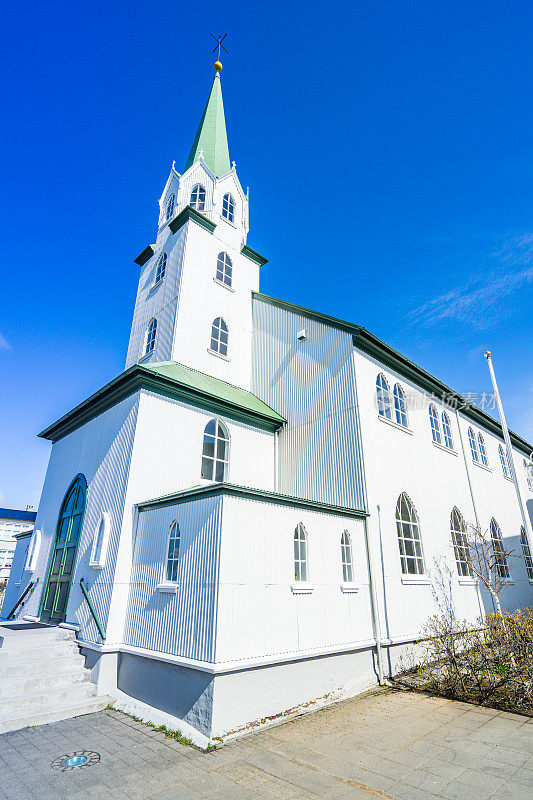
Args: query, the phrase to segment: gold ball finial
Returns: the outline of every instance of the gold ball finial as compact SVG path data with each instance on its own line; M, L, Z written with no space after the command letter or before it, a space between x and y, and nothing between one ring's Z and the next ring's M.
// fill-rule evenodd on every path
M214 65L214 68L217 73L220 73L223 67L221 62L217 60Z

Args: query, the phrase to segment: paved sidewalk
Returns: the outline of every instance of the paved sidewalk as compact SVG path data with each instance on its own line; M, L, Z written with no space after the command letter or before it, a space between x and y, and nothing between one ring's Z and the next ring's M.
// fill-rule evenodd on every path
M204 753L171 740L118 712L108 711L0 736L0 799L19 800L74 798L81 800L209 800L370 800L374 798L404 800L522 800L533 795L533 719L426 696L384 689L349 700L228 744L215 752ZM50 764L78 751L93 751L95 764L62 772Z

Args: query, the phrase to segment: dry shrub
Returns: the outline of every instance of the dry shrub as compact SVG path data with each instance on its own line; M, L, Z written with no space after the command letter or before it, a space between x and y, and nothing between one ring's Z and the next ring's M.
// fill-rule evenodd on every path
M445 696L533 715L533 609L525 608L504 614L487 614L474 630L466 621L459 621L449 614L431 618L426 629L426 658L418 673L417 685Z

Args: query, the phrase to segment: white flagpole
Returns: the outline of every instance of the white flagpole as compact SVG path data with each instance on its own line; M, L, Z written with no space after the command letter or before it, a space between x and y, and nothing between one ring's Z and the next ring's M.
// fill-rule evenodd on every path
M507 455L516 492L518 502L526 535L526 539L529 543L530 550L533 554L533 533L531 523L526 512L516 473L511 442L497 383L491 357L491 352L487 350L484 355L487 360L495 397L506 447Z

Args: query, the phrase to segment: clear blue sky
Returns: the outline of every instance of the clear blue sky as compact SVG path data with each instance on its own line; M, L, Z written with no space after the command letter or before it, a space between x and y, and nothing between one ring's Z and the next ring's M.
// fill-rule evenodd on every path
M491 348L511 428L533 440L533 290L532 7L530 2L406 2L252 3L113 2L88 4L32 0L3 7L1 164L2 186L2 299L0 323L0 504L18 507L38 503L50 447L35 434L123 370L138 275L133 259L155 236L157 203L173 158L183 168L213 76L210 32L229 32L222 79L231 158L236 160L241 183L251 189L250 245L271 259L262 271L261 291L361 324L462 393L491 390L483 350Z

